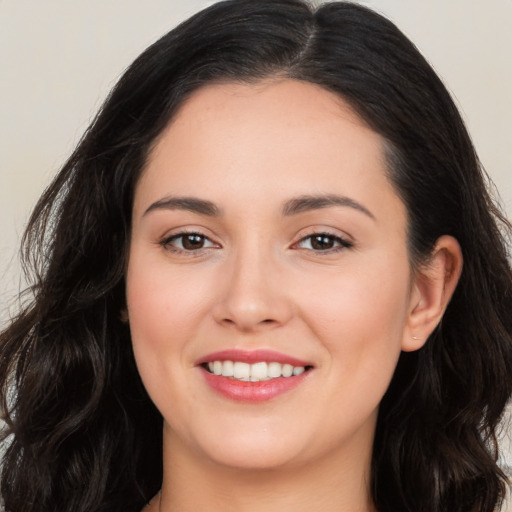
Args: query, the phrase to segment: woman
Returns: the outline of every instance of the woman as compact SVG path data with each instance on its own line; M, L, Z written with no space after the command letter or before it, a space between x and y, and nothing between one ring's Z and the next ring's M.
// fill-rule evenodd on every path
M2 494L8 511L186 511L199 510L492 511L500 504L507 480L497 465L496 429L511 390L512 278L503 236L511 227L486 193L485 180L465 127L444 86L414 47L389 21L362 7L347 3L326 4L315 10L299 0L237 0L216 4L188 20L146 50L121 78L81 143L36 207L25 236L26 259L35 268L33 298L2 336L1 378L9 444L3 463Z

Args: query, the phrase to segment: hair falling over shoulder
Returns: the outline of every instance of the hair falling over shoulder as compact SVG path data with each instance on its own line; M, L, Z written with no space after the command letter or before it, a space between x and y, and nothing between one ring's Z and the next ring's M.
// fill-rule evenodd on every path
M344 2L327 3L314 9L302 0L227 0L203 10L155 42L126 70L77 148L36 205L23 239L23 259L31 287L20 313L0 335L0 372L1 406L5 420L1 491L7 512L138 512L160 487L162 476L162 419L141 384L132 352L129 328L122 318L125 305L124 277L134 189L153 143L188 96L201 86L216 81L254 82L275 75L311 82L340 95L387 142L389 177L407 208L411 266L427 260L436 240L445 233L458 239L465 261L460 283L440 325L420 351L402 354L391 385L381 404L372 461L372 497L378 512L495 512L505 493L506 477L498 465L497 434L505 406L512 392L512 273L508 258L512 228L489 194L487 181L460 116L444 85L411 42L389 21L364 7Z

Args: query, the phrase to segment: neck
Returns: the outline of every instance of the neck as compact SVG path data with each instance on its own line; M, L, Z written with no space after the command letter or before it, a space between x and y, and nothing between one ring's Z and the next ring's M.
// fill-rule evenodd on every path
M288 509L297 512L376 512L371 503L369 487L370 475L371 448L351 445L352 453L345 453L345 464L340 464L340 453L336 450L308 464L291 464L286 467L256 470L227 467L199 457L174 439L169 442L169 435L164 437L164 480L157 512L193 512L206 509L210 512L281 512Z

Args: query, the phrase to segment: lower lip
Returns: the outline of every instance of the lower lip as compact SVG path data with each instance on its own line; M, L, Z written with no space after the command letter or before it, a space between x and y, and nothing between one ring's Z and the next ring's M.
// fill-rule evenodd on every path
M242 381L222 376L215 375L201 368L203 374L206 382L215 392L229 399L244 402L261 402L269 400L293 389L299 385L311 371L306 371L299 375L290 377L280 377L265 381L254 382Z

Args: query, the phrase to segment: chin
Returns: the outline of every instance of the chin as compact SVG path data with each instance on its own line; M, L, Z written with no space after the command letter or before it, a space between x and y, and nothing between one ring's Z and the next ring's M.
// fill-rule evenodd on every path
M258 429L253 428L234 431L234 429L216 430L211 430L194 442L194 450L210 461L220 466L235 468L239 470L272 470L295 465L299 462L304 451L304 447L309 444L306 439L289 435L289 433L273 430L269 427L262 427Z
M239 448L234 446L221 450L211 450L209 455L211 460L218 465L238 470L255 471L270 471L293 466L297 464L297 454L288 452L285 450L277 450L273 447L269 448L254 445L251 447L245 447Z

